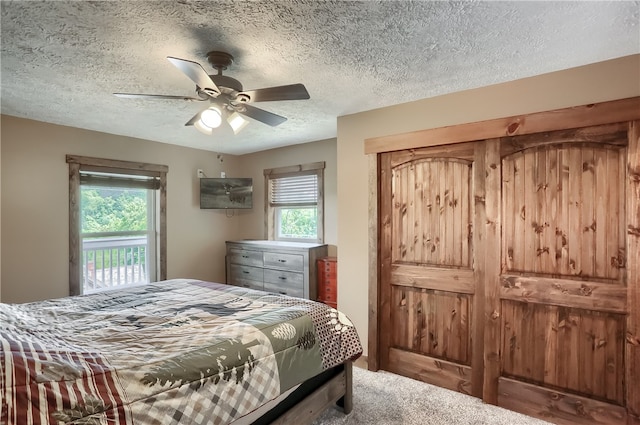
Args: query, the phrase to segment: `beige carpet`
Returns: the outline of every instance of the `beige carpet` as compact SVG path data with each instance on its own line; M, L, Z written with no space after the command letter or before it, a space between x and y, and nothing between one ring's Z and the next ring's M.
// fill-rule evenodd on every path
M344 415L339 408L327 409L312 425L341 425L345 424L356 425L396 425L400 424L413 425L457 425L461 424L488 425L548 425L549 423L491 405L485 404L479 399L387 372L372 372L354 366L353 370L354 380L354 409L350 415Z

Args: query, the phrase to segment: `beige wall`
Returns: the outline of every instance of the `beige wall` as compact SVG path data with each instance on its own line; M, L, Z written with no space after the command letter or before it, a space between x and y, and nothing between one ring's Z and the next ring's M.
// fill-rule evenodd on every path
M340 247L338 258L338 294L339 308L350 317L358 329L366 351L368 342L368 207L368 176L369 160L364 153L364 140L368 138L477 121L630 97L640 95L640 54L614 60L497 85L481 88L338 118L337 172L338 182L338 243Z
M253 209L242 217L241 226L238 237L247 239L252 238L265 239L264 212L264 179L263 170L267 169L316 162L325 161L324 182L325 219L324 224L324 242L329 245L329 255L335 256L337 248L337 203L336 138L316 142L297 145L250 154L239 157L239 169L242 175L229 177L252 177L254 184L254 200Z
M243 156L221 155L211 152L61 126L2 115L1 175L0 246L4 246L0 276L4 282L0 300L4 302L25 302L68 295L68 168L64 155L70 154L164 164L169 166L167 193L168 278L185 277L224 282L225 240L264 237L264 169L325 160L325 241L331 246L330 253L336 254L337 217L336 139L327 140L271 150ZM252 210L238 210L229 218L226 211L200 210L196 171L200 167L208 177L219 177L223 170L227 177L252 177L254 181L254 205Z
M235 237L242 217L226 217L224 211L200 210L196 170L201 167L208 176L218 175L224 170L233 175L238 161L237 157L226 156L223 163L211 152L49 124L2 115L1 204L2 288L2 302L20 302L59 297L68 295L68 167L64 155L71 154L162 164L168 165L167 200L168 278L184 277L218 281L224 281L224 264L225 240Z

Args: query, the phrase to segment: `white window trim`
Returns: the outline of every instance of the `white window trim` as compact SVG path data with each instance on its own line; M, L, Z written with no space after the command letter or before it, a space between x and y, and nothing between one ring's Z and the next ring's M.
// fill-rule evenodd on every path
M303 239L283 238L279 240L323 243L324 239L324 177L325 161L263 170L264 171L265 197L264 207L265 209L265 238L269 240L277 240L275 219L276 213L276 208L271 205L269 188L271 179L292 176L290 177L313 174L317 175L318 197L316 206L318 215L317 222L317 239Z

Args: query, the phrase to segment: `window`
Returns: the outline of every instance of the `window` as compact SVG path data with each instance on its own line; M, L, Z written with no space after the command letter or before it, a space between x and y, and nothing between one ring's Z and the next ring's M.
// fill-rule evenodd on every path
M265 214L267 218L267 239L312 242L323 242L324 237L323 232L324 215L323 206L323 174L325 165L324 161L316 163L264 170L265 180Z
M166 166L82 157L67 155L69 165L70 257L70 295L94 292L118 286L149 282L166 279L166 189Z

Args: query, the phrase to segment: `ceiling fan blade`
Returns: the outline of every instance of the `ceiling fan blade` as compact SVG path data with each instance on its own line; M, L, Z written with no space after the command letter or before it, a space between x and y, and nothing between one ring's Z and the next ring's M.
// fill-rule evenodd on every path
M185 123L185 126L190 126L195 124L200 118L202 111L200 111L192 117L189 121Z
M121 98L140 99L148 99L152 100L159 99L165 99L197 101L202 101L207 99L203 99L185 96L164 95L144 94L120 93L114 93L114 95Z
M173 57L167 57L167 59L193 81L199 87L208 94L215 97L220 94L220 90L212 80L201 65L196 62Z
M249 97L248 102L281 101L282 100L300 100L309 99L310 95L302 83L267 88L245 91L239 93Z
M242 106L243 108L239 108L237 112L244 115L266 124L274 127L288 120L286 118L278 115L252 106L251 105L243 104ZM244 112L240 110L244 108Z

